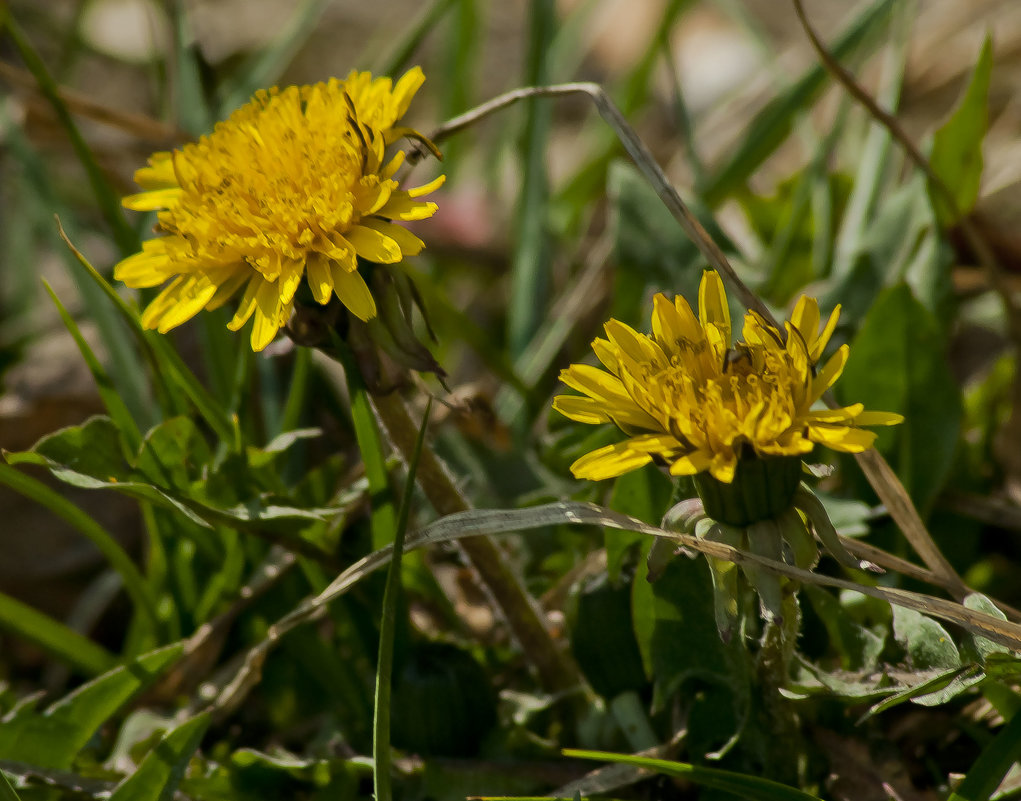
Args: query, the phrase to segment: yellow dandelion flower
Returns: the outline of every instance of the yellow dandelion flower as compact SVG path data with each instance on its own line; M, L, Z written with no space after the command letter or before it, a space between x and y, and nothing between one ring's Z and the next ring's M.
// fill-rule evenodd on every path
M133 288L167 285L142 314L143 326L165 333L205 309L216 309L243 290L239 307L228 327L236 331L254 316L251 345L258 352L271 342L290 315L295 294L304 277L316 302L326 305L334 294L352 314L363 320L376 316L376 303L357 267L357 258L390 265L419 252L425 243L394 221L420 220L434 215L437 204L419 199L442 185L443 176L422 186L402 190L394 176L405 156L401 150L387 160L384 149L425 76L415 67L396 83L364 73L353 73L345 80L261 91L201 140L173 152L156 152L134 178L145 191L125 198L124 206L137 211L158 211L158 231L164 235L144 243L142 251L116 264L113 276Z
M731 344L731 321L722 281L716 272L705 271L700 286L697 319L684 297L655 296L651 335L642 334L612 318L605 326L606 337L593 341L595 354L605 369L583 364L572 365L561 373L563 383L582 394L556 396L552 407L572 420L590 424L613 422L629 436L625 441L595 450L571 465L575 477L596 480L615 477L653 461L668 467L673 476L707 473L720 482L731 484L742 457L801 457L819 443L843 452L860 452L871 446L877 434L860 427L899 423L901 415L866 411L860 403L837 409L812 410L819 398L838 379L849 354L845 344L819 369L815 369L837 322L838 308L820 333L817 301L805 297L799 301L784 334L751 311L745 317L741 341Z

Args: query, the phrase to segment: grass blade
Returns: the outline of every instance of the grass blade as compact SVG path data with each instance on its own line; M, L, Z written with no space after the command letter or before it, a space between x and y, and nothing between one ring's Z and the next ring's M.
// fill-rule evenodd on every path
M113 667L117 660L113 654L69 627L8 595L0 593L0 628L10 632L27 641L36 645L60 661L73 667L87 675L98 675Z
M516 246L512 257L510 298L508 313L508 344L511 357L518 358L545 318L549 283L549 246L546 220L548 216L549 184L545 159L552 118L550 104L532 98L527 103L525 130L521 146L521 156L524 162L524 175L517 213ZM525 84L532 87L549 83L548 56L555 26L555 12L552 0L532 0L530 15L530 39Z
M20 801L20 799L3 770L0 770L0 801Z
M43 506L78 530L90 540L120 577L125 590L140 613L146 617L153 628L159 630L159 622L155 599L146 581L131 558L111 534L81 509L41 482L5 464L0 464L0 482Z
M43 285L57 309L62 321L76 343L83 358L95 382L104 405L126 441L128 447L132 453L137 452L142 440L141 433L135 420L107 373L84 338L78 326L59 299L49 282L43 279Z
M744 139L736 145L729 159L706 183L702 199L710 206L716 207L744 182L789 135L794 119L813 101L826 85L828 74L824 66L816 63L797 82L759 112L749 124ZM892 0L881 0L867 7L833 43L830 49L835 58L842 60L873 37L886 22L897 4Z
M719 769L696 766L690 764L630 755L581 750L566 749L562 752L565 756L612 762L644 768L669 775L683 777L701 786L731 793L749 801L819 801L818 797L797 789L766 779Z
M165 735L161 742L146 755L137 771L118 785L110 796L110 801L162 801L173 798L194 752L197 748L210 722L209 713L202 713L186 721Z
M166 412L170 414L181 412L179 397L181 393L187 397L222 441L234 450L236 443L235 430L227 413L211 394L203 387L165 336L146 331L142 328L137 311L127 303L71 242L61 227L60 235L82 266L114 304L138 342L153 375L155 386L163 389L160 398Z
M42 60L9 13L4 21L14 44L26 66L36 79L40 90L52 107L69 138L79 160L85 170L99 209L110 227L116 244L122 255L127 256L139 249L140 245L137 235L125 219L119 197L106 178L77 127L60 95L57 85Z
M415 447L408 464L408 474L401 501L384 595L375 691L373 749L374 774L375 801L391 801L392 795L390 776L390 728L391 710L390 705L394 642L398 601L401 591L400 576L405 537L415 482L415 474L424 443L432 402L431 397L427 403Z
M1021 714L1015 714L979 756L956 791L950 795L949 801L987 801L999 786L1007 772L1021 756Z

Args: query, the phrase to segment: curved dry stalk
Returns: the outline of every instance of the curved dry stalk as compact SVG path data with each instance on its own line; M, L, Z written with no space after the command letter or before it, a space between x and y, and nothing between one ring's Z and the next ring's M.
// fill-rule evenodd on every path
M535 669L542 687L549 692L564 692L584 683L577 665L569 654L557 645L544 614L507 561L506 557L492 540L484 536L462 539L459 544L520 646L526 658ZM416 481L440 516L470 510L471 505L459 490L446 467L431 449L423 448L416 472ZM373 406L395 446L407 461L413 452L419 429L408 413L404 402L396 392L372 398Z
M594 103L603 119L610 125L626 151L664 204L713 268L725 276L731 288L745 306L756 311L777 328L783 329L769 309L741 280L720 248L683 201L650 151L602 87L594 83L566 83L547 86L518 88L501 95L443 123L428 136L432 141L438 142L521 100L534 97L586 96ZM968 594L969 589L935 544L900 480L880 453L874 449L855 455L859 466L910 544L951 595L959 601ZM408 162L413 163L424 155L421 151L412 151ZM824 400L832 408L836 403L828 393Z
M968 216L963 213L953 192L934 170L928 160L907 134L895 116L881 108L875 100L837 60L828 50L808 20L802 0L792 0L796 15L807 37L823 65L843 88L863 107L872 118L886 129L903 150L915 167L921 171L954 213L959 228L979 262L991 286L1000 298L1006 312L1011 341L1016 350L1021 349L1021 310L1004 277L1004 271L992 249ZM908 500L906 509L903 502L906 498L884 498L879 487L872 484L889 509L891 500L900 506L899 514L904 517L904 522L894 516L911 543L930 567L937 569L939 561L946 565L937 571L952 582L945 587L956 597L966 588L938 550ZM873 471L882 476L885 470L868 452L858 459L867 476ZM1021 401L1021 392L1015 392L1015 406Z
M754 565L802 583L851 590L954 623L977 635L1002 644L1013 650L1021 650L1021 625L970 609L958 603L926 594L897 589L870 586L819 574L719 543L649 525L635 518L589 503L564 501L520 510L471 510L448 515L409 536L405 544L405 551L483 535L496 536L563 524L596 526L636 532L668 540L683 548L742 566ZM241 666L230 681L218 688L208 708L219 717L229 714L240 704L259 680L266 657L284 635L298 626L322 617L331 602L344 594L366 576L389 563L393 549L388 546L366 556L345 570L318 595L308 598L270 627L265 638L248 651Z

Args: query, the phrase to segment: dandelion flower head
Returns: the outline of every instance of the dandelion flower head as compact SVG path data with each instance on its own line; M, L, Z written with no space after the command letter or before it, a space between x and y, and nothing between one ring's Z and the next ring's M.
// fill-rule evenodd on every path
M384 147L410 129L395 127L425 78L417 66L396 82L353 71L345 80L261 91L206 136L175 151L155 153L134 178L144 191L124 198L124 206L137 211L157 211L159 237L146 241L141 251L115 265L115 278L134 288L165 286L142 314L143 326L165 333L204 310L217 308L241 292L239 307L228 327L237 331L252 317L251 348L261 351L288 320L298 288L304 278L316 302L326 305L334 294L352 314L363 320L376 316L376 303L358 269L358 258L389 265L419 252L425 243L395 221L421 220L435 214L437 204L419 199L441 186L444 176L417 188L402 189L394 176L406 156L402 150L387 158Z
M651 335L645 335L612 318L605 326L606 338L598 338L591 344L603 368L576 363L560 373L562 382L583 395L559 395L552 407L574 421L593 424L613 422L629 436L626 440L590 452L571 465L575 477L596 480L615 477L654 461L669 468L671 475L694 475L705 471L720 482L732 483L740 458L804 455L818 443L843 452L861 452L872 445L877 434L861 427L900 423L901 415L866 411L861 403L833 410L812 408L838 378L848 358L848 345L842 345L819 370L815 370L835 327L839 313L837 306L821 331L818 305L814 299L802 296L782 333L752 310L745 315L741 340L731 345L731 321L722 281L715 271L705 271L700 285L697 318L684 297L655 296Z

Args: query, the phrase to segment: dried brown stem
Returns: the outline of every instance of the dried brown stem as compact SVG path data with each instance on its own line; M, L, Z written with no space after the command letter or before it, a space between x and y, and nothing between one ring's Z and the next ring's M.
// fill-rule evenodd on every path
M580 686L582 680L576 664L554 639L544 615L509 565L506 556L489 536L476 536L460 540L459 545L510 628L545 689L551 692L565 691ZM470 510L471 506L455 484L444 464L429 448L423 448L416 472L416 480L437 512L442 516ZM406 458L413 452L418 430L403 401L396 392L372 398L376 412L399 452Z
M1006 311L1012 341L1016 349L1021 347L1021 312L1004 278L1003 271L990 247L968 216L964 215L953 192L933 169L928 160L903 129L896 117L881 108L874 99L830 53L808 20L801 0L792 0L795 12L806 35L824 66L841 86L864 107L871 117L884 126L915 166L924 173L930 183L953 211L962 232L979 261L990 284L999 295ZM896 478L884 461L881 465L874 450L858 456L858 460L877 492L912 545L927 564L945 580L939 582L960 600L969 590L939 551L900 484L891 484L884 480L883 487L872 481L871 474L887 479Z

